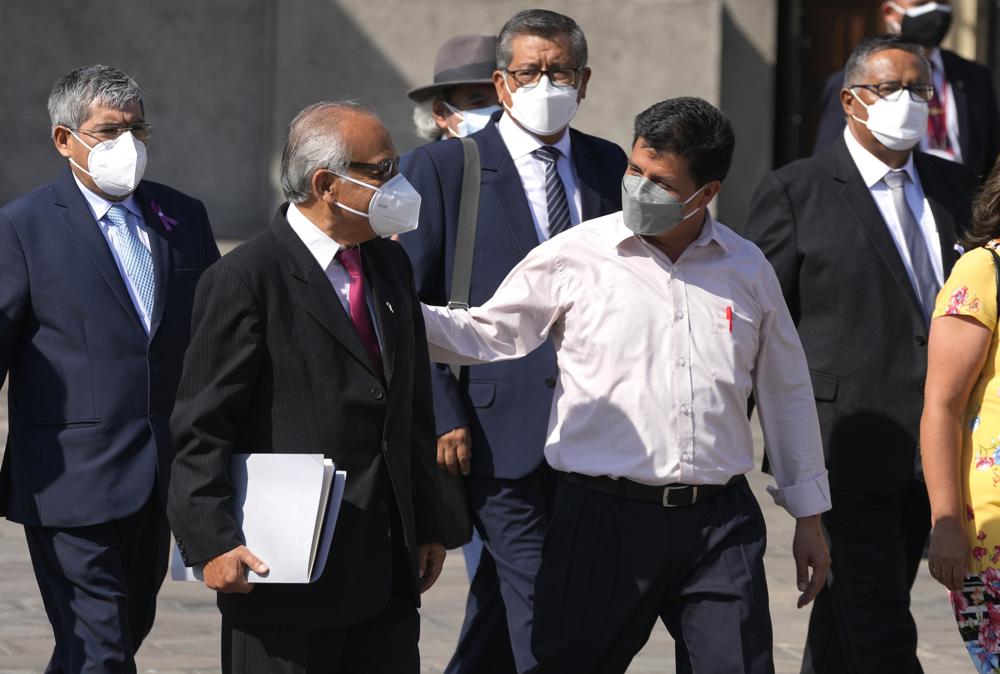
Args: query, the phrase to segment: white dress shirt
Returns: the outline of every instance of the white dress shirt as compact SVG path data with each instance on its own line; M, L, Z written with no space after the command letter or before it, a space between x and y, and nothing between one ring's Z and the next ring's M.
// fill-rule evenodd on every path
M944 64L939 48L934 48L928 57L932 67L932 80L938 95L945 103L946 128L951 151L941 151L929 147L929 140L926 134L922 139L919 146L922 151L950 160L958 162L962 161L961 148L959 142L958 115L951 85L945 78Z
M517 125L505 111L497 123L497 129L517 168L533 219L538 240L542 242L548 240L548 211L545 176L546 162L536 157L531 153L546 144ZM570 135L568 126L562 137L552 146L559 150L561 155L555 164L565 189L572 225L578 224L581 220L582 204L572 160Z
M147 333L151 331L151 313L154 307L149 307L148 312L142 305L136 287L124 268L119 251L124 245L122 239L124 235L118 227L112 225L106 218L108 212L114 204L119 203L127 209L126 219L127 227L132 231L147 250L151 250L149 236L144 223L141 207L133 192L121 202L113 202L105 199L85 186L74 174L74 179L90 208L109 247L134 307Z
M423 306L432 360L466 364L512 359L525 355L552 336L559 368L545 448L546 459L556 470L631 480L646 484L721 484L754 468L753 444L746 400L753 392L778 488L769 491L796 518L829 510L830 501L816 408L805 357L772 267L757 248L708 216L701 235L675 262L625 227L620 212L585 222L533 249L507 277L487 304L465 311Z
M295 205L290 203L286 215L287 222L315 259L324 272L346 312L350 317L350 302L349 298L351 281L349 272L335 256L345 247L333 240L308 219ZM365 283L366 301L380 348L383 347L381 332L377 316L373 309L372 296L369 284Z
M854 137L849 127L845 127L845 138L849 152L884 219L912 283L916 286L914 271L904 233L893 202L891 189L882 179L893 169L865 149ZM912 152L902 169L910 178L904 189L907 203L920 226L938 284L943 285L943 264L940 240L937 225L923 191L919 176L914 166Z

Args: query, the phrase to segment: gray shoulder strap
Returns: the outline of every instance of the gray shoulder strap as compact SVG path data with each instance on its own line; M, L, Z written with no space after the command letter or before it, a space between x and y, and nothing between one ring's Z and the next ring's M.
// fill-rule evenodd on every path
M477 221L480 184L480 157L478 147L475 141L467 137L459 138L463 147L464 163L451 287L448 308L468 309ZM451 368L456 380L459 376L460 367L453 365Z

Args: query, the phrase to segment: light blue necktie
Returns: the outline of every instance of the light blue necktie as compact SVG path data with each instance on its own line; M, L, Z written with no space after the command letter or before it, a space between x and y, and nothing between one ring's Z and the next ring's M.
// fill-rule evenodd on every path
M114 204L108 211L106 217L111 226L119 229L117 250L122 264L137 294L146 317L151 317L155 296L155 275L151 253L141 242L136 231L127 225L127 210L122 204Z

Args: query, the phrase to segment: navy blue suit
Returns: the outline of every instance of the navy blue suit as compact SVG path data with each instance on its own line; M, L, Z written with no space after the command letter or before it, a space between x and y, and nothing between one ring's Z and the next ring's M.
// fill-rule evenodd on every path
M463 633L448 672L482 672L510 670L510 648L507 642L487 646L489 639L509 633L517 669L522 672L534 663L530 651L531 606L551 490L543 453L557 371L554 347L550 341L520 360L463 368L459 383L446 365L434 365L432 380L437 434L468 425L471 431L471 473L466 482L475 525L487 548L471 588ZM481 305L492 296L503 279L539 241L519 173L494 122L472 136L480 151L481 185L470 295L471 306ZM411 258L420 299L430 305L446 305L451 281L463 169L463 153L460 141L450 140L422 146L403 158L401 170L422 196L419 229L400 238ZM621 209L621 181L627 162L622 149L612 143L571 129L571 153L585 221Z
M168 539L163 507L173 450L168 424L188 339L194 289L201 272L219 256L203 204L164 185L143 181L136 192L149 238L156 280L155 302L148 336L101 230L68 168L55 180L0 208L0 382L9 375L9 431L0 478L0 514L25 526L36 575L57 639L50 671L129 669L132 655L151 626L157 591L165 573ZM168 228L150 206L151 201L177 225Z

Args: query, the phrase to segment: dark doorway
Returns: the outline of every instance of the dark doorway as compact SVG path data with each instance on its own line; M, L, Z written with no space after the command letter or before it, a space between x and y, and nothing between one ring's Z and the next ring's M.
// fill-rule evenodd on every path
M834 72L841 69L854 46L865 36L883 30L878 3L873 0L779 0L779 39L777 61L774 163L777 167L812 153L819 116L820 98L825 81Z

